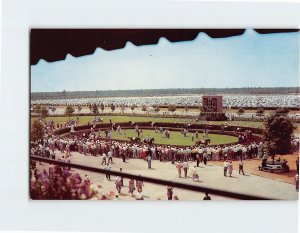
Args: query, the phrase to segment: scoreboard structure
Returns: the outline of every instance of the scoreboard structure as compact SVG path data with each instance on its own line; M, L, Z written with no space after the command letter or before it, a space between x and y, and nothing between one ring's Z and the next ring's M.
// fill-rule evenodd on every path
M223 100L222 96L202 96L202 104L203 112L210 113L212 112L221 113L223 112Z

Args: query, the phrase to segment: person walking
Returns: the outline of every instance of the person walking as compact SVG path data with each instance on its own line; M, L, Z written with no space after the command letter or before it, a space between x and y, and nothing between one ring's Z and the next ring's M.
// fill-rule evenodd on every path
M200 156L197 151L196 156L196 163L197 165L195 166L199 167L200 161Z
M103 153L102 163L100 164L104 165L102 164L106 165L107 164L107 160L106 157L107 157L105 153Z
M188 161L184 161L183 164L184 173L184 177L187 178L187 174L189 167L188 163L186 162Z
M110 171L111 169L111 168L107 163L104 168L105 170ZM106 177L108 181L109 180L110 182L111 178L109 173L106 173Z
M113 163L112 156L112 151L110 151L112 150L108 151L107 155L108 159L108 164L111 163Z
M223 166L224 172L224 176L228 176L227 175L228 164L229 164L227 160L226 159Z
M150 154L151 153L149 153L146 159L148 164L148 169L151 169L151 162L152 158Z
M242 158L239 162L239 174L243 173L241 174L246 175L244 173L243 166L243 162Z
M115 184L116 184L116 188L119 194L121 193L122 183L121 182L121 178L119 175L116 179Z
M177 169L179 178L181 178L181 174L183 166L181 162L179 161L176 167Z
M203 161L204 165L207 165L207 155L206 150L203 154Z
M133 193L135 189L135 187L134 180L132 179L129 180L129 186L128 184L129 190L129 194L130 192L132 197L133 197Z
M124 186L123 182L123 178L124 177L120 176L121 180L121 186ZM119 172L120 170L120 174L122 172L122 168L120 168Z
M126 158L125 151L123 151L121 157L122 155L122 161L125 162L126 162Z
M137 180L136 183L136 187L138 192L141 193L142 193L142 187L144 186L143 181Z
M232 177L233 168L232 161L229 161L228 165L227 170L229 176Z

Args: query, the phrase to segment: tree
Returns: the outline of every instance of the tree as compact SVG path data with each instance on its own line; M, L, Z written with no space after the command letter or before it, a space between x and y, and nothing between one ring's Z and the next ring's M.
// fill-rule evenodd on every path
M187 116L188 109L189 110L188 106L185 106L184 108Z
M257 108L256 112L256 116L260 116L259 117L263 116L265 111L263 107L258 107L260 108Z
M48 116L49 113L47 108L43 106L42 108L41 106L40 112L39 116L40 114L40 117L44 118Z
M70 117L74 112L75 111L73 107L70 105L68 105L65 110L65 115L67 115L70 119Z
M102 114L105 108L104 104L102 102L100 105L100 108L102 112Z
M80 106L79 104L77 108L78 112L81 112L82 108L81 104Z
M96 119L96 115L99 113L97 104L95 102L92 106L92 112L95 116L95 120Z
M34 113L39 115L40 116L41 107L42 106L38 105L33 107L33 111Z
M289 113L289 109L284 107L280 107L275 110L275 115L280 116L285 116Z
M176 110L176 106L172 104L171 103L168 107L168 111L172 112L173 115Z
M142 106L142 111L146 112L147 110L147 106L145 105Z
M266 129L264 133L264 139L267 143L269 152L273 156L273 160L274 158L275 153L284 154L288 154L291 150L291 136L293 133L295 127L294 127L292 122L291 119L285 116L279 116L275 114L268 118L266 124Z
M130 108L131 108L133 114L133 112L136 106L134 105L136 104L132 104Z
M237 112L239 116L240 114L240 116L244 114L245 111L244 108L241 107L237 109L239 110Z
M42 139L43 139L44 135L44 131L42 123L41 123L37 120L35 120L32 125L31 128L31 132L30 137L31 135L31 141L35 142L36 141Z
M157 112L161 111L160 110L160 109L159 105L155 105L154 107L154 111Z
M115 110L115 106L116 105L112 104L110 106L112 112L116 111Z

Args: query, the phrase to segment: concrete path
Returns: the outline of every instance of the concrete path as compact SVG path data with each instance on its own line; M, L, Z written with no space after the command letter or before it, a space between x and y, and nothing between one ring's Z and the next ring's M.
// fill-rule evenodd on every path
M295 190L294 185L287 183L256 176L251 174L239 175L238 171L234 170L232 178L223 176L223 168L219 166L209 164L205 167L202 163L198 169L200 177L200 182L193 182L189 171L188 178L178 178L177 169L169 162L152 161L152 169L148 169L146 161L138 159L128 159L126 163L123 163L121 159L117 158L113 159L114 164L111 164L112 170L118 171L122 167L123 171L134 174L147 176L197 185L225 190L235 192L262 196L276 199L293 200L298 199L298 194ZM143 195L145 196L145 200L155 200L159 199L163 200L167 199L167 191L165 186L156 185L148 183L145 183L143 189ZM113 181L107 181L105 175L82 171L80 170L74 170L82 175L83 178L86 173L88 175L91 181L102 186L103 192L116 191L115 184L115 177L111 177ZM102 157L85 156L73 151L71 161L72 162L94 167L105 168L101 165ZM174 188L174 194L181 200L202 200L205 194ZM124 200L135 200L128 192L128 179L124 179L124 186L119 199ZM213 200L223 200L228 198L218 196L210 195ZM196 163L190 162L190 170ZM61 156L60 152L56 152L58 157ZM46 164L43 164L42 168L46 168Z

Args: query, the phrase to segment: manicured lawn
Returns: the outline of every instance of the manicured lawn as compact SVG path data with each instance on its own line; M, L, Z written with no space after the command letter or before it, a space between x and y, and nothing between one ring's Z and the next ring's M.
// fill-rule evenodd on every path
M176 118L159 117L143 116L111 116L113 122L127 122L131 121L138 122L168 122L172 123L177 122L194 122L194 119ZM264 122L240 121L228 121L227 123L231 125L236 125L252 127L256 127L256 128L260 127L264 127ZM52 116L46 118L47 121L51 119L56 123L54 124L66 122L69 118L70 117L56 117ZM83 125L94 119L94 116L80 116L80 124ZM222 121L213 121L215 122L211 122L211 124L218 125L224 124L226 122ZM104 122L105 123L109 123L109 120L110 116L103 116ZM296 123L294 124L297 129L298 132L300 123ZM69 119L72 119L76 120L76 116L73 116ZM35 118L31 118L31 123L33 122ZM200 123L205 123L203 122L197 122Z
M143 130L143 136L140 138L145 138L148 136L155 139L154 143L163 144L183 145L190 146L195 145L195 140L199 140L204 139L203 134L199 134L199 138L192 141L191 133L187 136L189 137L184 137L180 132L172 131L170 131L170 137L169 139L165 138L162 137L162 134L158 133L157 132L156 134L154 130ZM224 135L213 134L209 134L209 138L211 139L211 145L221 144L228 143L233 143L238 141L238 138L236 137ZM118 132L114 131L113 130L111 139L117 139L128 140L128 137L137 137L137 133L133 130L128 130L128 129L125 131L127 135L121 134L121 136ZM103 135L101 136L104 136L104 132Z
M193 121L193 119L175 118L160 118L150 117L144 116L146 117L132 116L111 116L113 122L127 122L131 121L136 122L148 122L152 121L157 122L172 122L170 123L178 122L182 122L189 121L189 122ZM53 120L55 124L60 123L66 122L69 118L70 117L55 117L51 116L46 118L47 121L52 120ZM86 124L95 118L94 116L80 116L79 119L79 123L82 125ZM105 123L109 123L109 120L110 116L103 116L104 122ZM72 119L76 120L76 116L72 116L70 119ZM31 122L33 122L34 118L33 119L32 117Z

